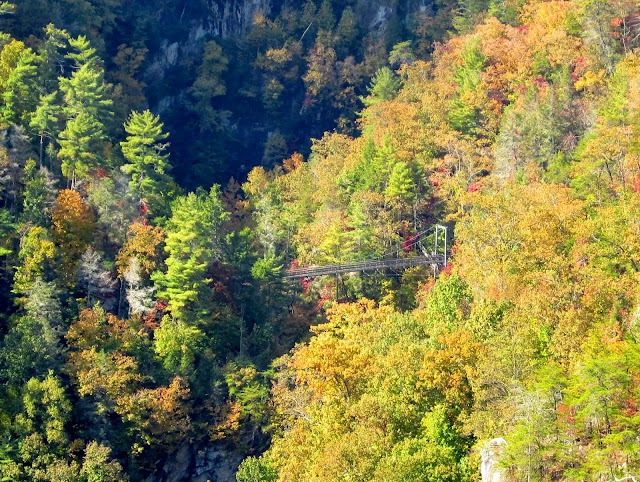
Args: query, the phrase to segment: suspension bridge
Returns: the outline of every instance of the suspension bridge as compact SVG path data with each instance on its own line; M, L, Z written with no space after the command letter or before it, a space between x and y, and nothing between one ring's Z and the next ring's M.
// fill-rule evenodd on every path
M287 269L284 274L284 278L295 279L311 278L328 275L335 275L343 273L377 271L389 269L401 269L423 265L432 265L435 271L447 265L449 239L447 226L437 225L432 228L419 232L396 249L378 258L356 262L339 263L317 266ZM430 253L424 246L423 241L431 231L435 231L433 249ZM412 250L419 250L421 254L405 256L399 254Z

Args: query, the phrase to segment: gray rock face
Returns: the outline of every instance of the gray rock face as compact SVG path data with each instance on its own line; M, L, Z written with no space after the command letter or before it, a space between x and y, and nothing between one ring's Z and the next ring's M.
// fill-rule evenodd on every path
M201 53L204 40L208 38L227 38L247 33L257 17L261 15L267 16L278 12L284 0L207 0L205 13L196 15L189 9L188 2L182 12L175 12L168 16L164 16L159 13L158 21L167 26L177 24L182 25L186 32L182 38L162 39L159 50L152 54L152 61L145 70L144 80L149 85L163 81L168 71L177 67L181 59L196 57ZM383 32L393 15L401 15L404 21L408 21L412 14L419 12L430 12L433 7L433 0L358 0L354 7L359 23L364 30Z
M243 456L237 452L228 450L220 446L213 446L200 449L185 443L172 455L156 473L147 478L144 482L235 482L235 474Z
M208 19L204 19L202 28L208 33L224 38L246 32L252 24L257 15L263 14L268 15L271 11L271 4L270 0L208 0L210 14Z
M163 81L168 71L177 67L181 59L196 57L201 53L204 40L208 37L225 38L242 34L248 31L258 15L268 15L271 11L271 0L207 0L207 11L206 15L195 17L190 14L186 7L178 18L164 17L158 19L164 24L180 24L186 26L187 33L181 38L170 41L166 38L162 40L158 51L153 54L153 60L147 68L144 75L145 82L149 85Z
M504 438L494 438L485 443L481 451L482 462L480 468L482 478L482 482L501 482L503 479L503 469L498 466L500 454L508 444Z
M419 12L428 12L433 10L433 0L359 0L356 6L355 10L362 26L377 30L384 28L395 11L402 15L405 22L409 20L412 14Z

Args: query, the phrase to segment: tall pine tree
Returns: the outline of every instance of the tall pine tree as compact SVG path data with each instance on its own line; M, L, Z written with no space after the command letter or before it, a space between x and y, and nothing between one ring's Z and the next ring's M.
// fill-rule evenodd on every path
M131 177L129 187L139 202L150 208L152 215L164 214L169 201L168 197L176 190L172 178L166 173L170 170L169 156L165 151L169 143L162 142L168 137L168 133L163 133L163 125L158 116L154 116L150 111L133 112L124 127L128 135L126 140L120 143L124 157L128 162L120 168Z

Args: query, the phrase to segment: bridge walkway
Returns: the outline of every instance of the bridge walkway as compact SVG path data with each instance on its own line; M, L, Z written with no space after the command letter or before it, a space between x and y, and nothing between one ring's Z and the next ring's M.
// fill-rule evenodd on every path
M284 278L292 279L310 278L327 275L334 275L342 273L373 271L387 269L402 269L422 265L431 265L437 268L446 266L448 257L448 230L446 226L435 225L430 228L419 232L397 247L379 258L357 262L341 263L290 269L285 271ZM422 244L422 240L428 232L434 232L434 247L433 252L429 253ZM421 251L422 255L403 256L407 251L413 249Z
M327 275L333 275L342 273L374 271L385 269L402 269L415 266L424 265L443 265L445 258L444 254L435 254L427 256L421 255L403 258L383 259L370 260L364 261L339 264L330 264L321 266L290 269L285 272L284 277L290 279L310 278Z

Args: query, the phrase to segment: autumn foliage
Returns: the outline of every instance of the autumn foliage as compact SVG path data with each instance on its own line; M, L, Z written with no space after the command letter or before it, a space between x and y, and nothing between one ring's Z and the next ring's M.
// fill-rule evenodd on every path
M640 475L640 56L640 15L635 2L598 0L444 0L432 9L423 2L380 2L379 24L371 25L371 2L277 2L222 40L190 31L207 11L167 0L152 8L144 2L67 2L28 0L0 7L0 153L0 480L52 482L219 478L223 471L239 481L479 481L481 461L492 451L503 481L636 480ZM317 276L291 281L286 269L442 254L446 226L448 264ZM155 29L168 14L174 21L166 33ZM50 9L64 28L44 24ZM224 190L214 183L234 174ZM179 39L189 33L193 48Z

